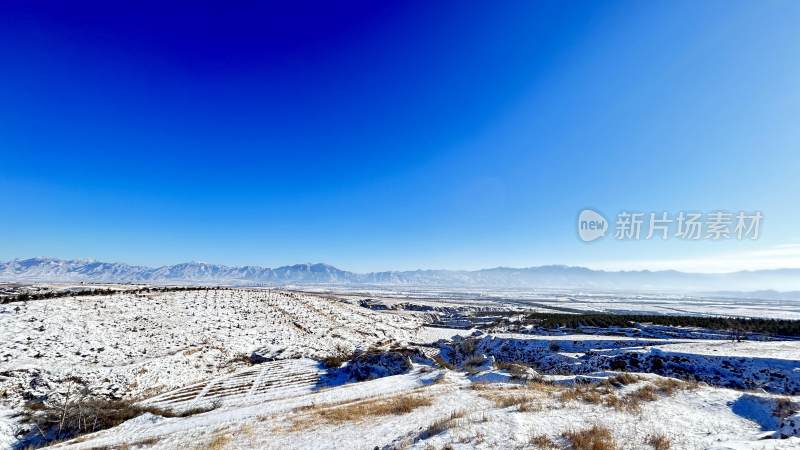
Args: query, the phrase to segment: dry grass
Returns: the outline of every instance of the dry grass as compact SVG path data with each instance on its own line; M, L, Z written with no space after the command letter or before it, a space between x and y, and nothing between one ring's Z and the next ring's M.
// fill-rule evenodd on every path
M539 410L534 408L535 401L539 399L539 396L530 394L521 389L494 389L482 388L477 391L479 396L494 403L497 408L506 408L515 406L528 411Z
M698 385L697 381L684 381L671 378L659 378L651 382L656 387L658 394L666 396L672 396L676 391L683 390L692 390L697 389Z
M553 440L545 434L540 434L531 437L528 443L532 446L536 448L543 449L558 449L559 445Z
M616 375L607 379L607 382L614 386L621 385L627 385L635 383L642 380L642 377L634 374L628 373L623 373Z
M528 367L522 363L514 362L500 362L496 361L494 365L496 369L503 370L507 371L511 376L517 378L521 378L527 376L528 372Z
M617 387L641 381L641 377L628 374L622 374L593 385L579 384L559 392L558 398L563 404L572 401L578 401L591 404L600 404L611 408L633 412L639 411L643 403L655 401L662 396L672 396L676 391L696 388L697 384L668 378L662 378L656 379L622 396L618 395L615 386Z
M654 450L668 450L671 445L671 440L666 436L657 432L656 434L652 434L646 439L646 443L651 446L652 446Z
M598 404L602 402L604 395L610 395L611 393L606 387L597 385L577 384L570 388L562 390L558 395L558 398L561 402L566 403L572 401L580 401L592 404Z
M652 385L646 385L633 391L625 396L626 399L632 402L636 403L649 402L654 401L658 399L658 389Z
M316 406L312 405L300 408L296 411L304 411L309 413L293 423L292 430L294 431L302 429L310 425L321 423L340 423L356 421L371 417L406 414L420 407L432 405L431 397L418 394L407 394L388 398L372 399L339 405L332 405Z
M543 406L540 402L530 401L531 402L522 403L518 405L518 412L537 412L543 410Z
M224 434L218 434L213 437L211 441L206 444L202 446L197 447L197 450L222 450L228 447L231 440L231 436Z
M531 382L524 385L499 385L479 382L470 384L469 389L476 391L477 395L492 402L495 407L502 408L517 407L518 412L530 412L541 411L543 407L540 400L553 393L562 391L564 388L551 383L539 382Z
M535 381L528 381L524 386L526 389L542 393L546 393L550 394L564 390L564 387L555 384L551 382L537 380Z
M497 407L502 408L506 408L514 406L517 406L533 402L537 398L532 396L526 395L499 395L492 398L491 399Z
M615 450L618 448L615 442L612 434L608 428L599 425L595 425L589 428L583 430L573 431L573 430L564 432L562 436L569 444L569 449L574 450Z
M450 415L436 420L432 423L421 433L420 438L423 439L427 439L457 426L460 426L466 414L466 412L462 410L457 410L450 413Z
M454 370L455 368L453 365L445 361L440 355L437 355L432 358L436 364L437 364L441 367L450 370Z

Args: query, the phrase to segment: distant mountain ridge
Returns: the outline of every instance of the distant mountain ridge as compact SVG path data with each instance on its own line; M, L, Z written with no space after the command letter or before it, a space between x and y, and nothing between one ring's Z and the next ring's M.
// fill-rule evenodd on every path
M567 288L623 290L707 291L800 290L800 269L782 269L713 274L689 273L674 271L604 271L572 266L552 265L523 268L500 267L470 271L448 270L427 270L356 273L343 270L327 264L299 264L274 268L255 266L229 266L196 262L157 267L151 267L83 260L64 260L53 258L29 258L0 262L0 282L105 282L203 284L266 285L364 285L472 288Z

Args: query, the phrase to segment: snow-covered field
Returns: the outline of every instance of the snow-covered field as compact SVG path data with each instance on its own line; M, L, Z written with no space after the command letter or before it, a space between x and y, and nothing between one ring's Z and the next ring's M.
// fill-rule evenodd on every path
M239 360L256 352L264 358L328 357L337 347L364 348L378 342L409 339L421 323L415 319L394 314L381 314L343 302L316 296L264 290L201 290L181 292L64 298L0 305L0 392L4 392L8 403L21 402L20 392L35 386L34 393L44 394L61 379L72 376L95 381L95 390L121 395L140 396L205 380L247 363Z
M776 298L756 293L749 295L698 294L650 293L614 291L610 292L588 292L579 290L529 289L490 290L484 291L450 289L446 290L427 289L404 290L388 288L370 290L337 288L334 292L354 298L366 298L388 305L395 305L407 303L437 307L469 308L474 310L491 309L525 310L531 312L597 312L623 314L712 315L785 319L800 319L800 297ZM319 292L331 291L320 287Z
M668 438L671 449L800 448L800 438L772 439L799 421L800 400L800 341L733 341L674 338L664 339L593 335L540 336L423 326L437 310L501 307L502 311L530 310L523 304L531 300L460 299L451 294L440 302L430 293L394 297L389 302L413 306L386 310L362 303L367 296L259 289L200 290L74 297L0 304L0 449L14 448L24 423L18 415L26 402L62 397L69 380L80 379L98 396L127 399L156 411L206 411L184 417L167 417L146 413L117 426L58 444L59 448L365 448L569 448L568 433L596 425L607 428L618 449L655 448L654 435ZM371 348L389 350L413 363L397 374L359 382L342 376L352 362L337 371L318 362L326 357ZM663 385L663 375L684 377L695 372L700 385L655 392L635 408L621 407L632 394ZM647 373L623 384L603 382L619 370ZM577 381L600 382L597 393L575 395ZM523 376L508 363L519 361L540 370ZM392 405L410 396L418 403L400 409Z

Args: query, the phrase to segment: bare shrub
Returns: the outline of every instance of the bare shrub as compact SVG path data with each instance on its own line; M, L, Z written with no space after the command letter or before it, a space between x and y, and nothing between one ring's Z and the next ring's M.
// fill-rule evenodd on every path
M472 356L465 360L464 365L465 370L469 373L477 373L479 369L484 363L486 359L482 356L474 355L476 356Z
M46 442L57 441L113 427L146 412L127 401L119 400L110 400L94 397L89 390L82 388L75 390L71 386L61 400L43 403L30 403L26 405L22 416L23 421L31 425L38 433L40 439Z
M663 434L657 433L651 435L647 437L646 442L648 445L652 446L654 450L668 450L671 445L671 440Z
M355 355L355 352L348 348L342 345L337 345L333 355L328 356L322 359L323 365L328 368L339 368L345 362L352 360Z
M532 446L542 449L558 449L559 445L553 440L545 434L539 434L531 437L528 442Z
M564 432L562 436L569 444L569 449L574 450L615 450L618 448L615 442L612 434L608 428L599 425L595 425L589 428L583 430L573 431L573 430Z
M21 419L37 432L36 440L47 443L67 439L113 427L144 413L149 413L166 417L186 417L215 409L217 405L176 412L137 404L130 400L111 400L94 394L90 389L75 379L68 382L66 393L60 395L56 394L48 395L52 400L41 403L29 403L25 405Z
M443 368L450 370L454 370L455 368L453 365L445 361L440 355L437 355L432 358L436 364Z
M461 350L464 355L472 355L475 353L477 346L477 340L473 338L467 338L462 341Z

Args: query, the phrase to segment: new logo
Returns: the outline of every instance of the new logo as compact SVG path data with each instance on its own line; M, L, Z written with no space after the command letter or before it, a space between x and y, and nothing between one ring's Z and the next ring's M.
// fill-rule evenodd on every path
M590 209L583 209L578 216L578 234L581 240L585 242L590 242L605 236L608 229L608 221L599 213Z

